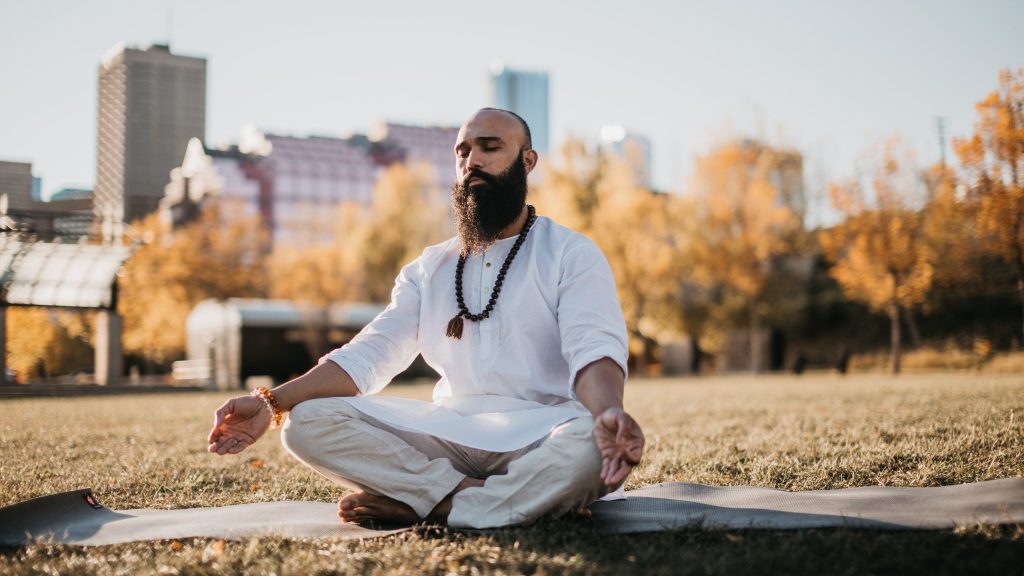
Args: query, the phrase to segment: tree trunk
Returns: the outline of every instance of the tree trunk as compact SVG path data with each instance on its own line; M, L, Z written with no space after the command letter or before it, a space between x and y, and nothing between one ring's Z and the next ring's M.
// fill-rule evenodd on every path
M898 303L894 302L890 304L889 313L891 324L891 366L893 374L899 374L901 369L901 337L900 314L900 307Z
M921 344L921 338L918 325L912 309L904 309L904 315L906 319L910 340L910 349L912 350L920 348Z
M1017 267L1018 281L1018 294L1021 306L1022 331L1021 332L1021 345L1024 349L1024 250L1018 242L1017 248L1016 269Z
M749 365L752 372L756 374L761 372L763 368L761 360L763 355L762 344L760 337L760 321L759 316L756 311L756 307L752 306L750 312L749 335L750 359Z
M1024 348L1024 274L1020 274L1018 280L1018 293L1021 305L1022 321L1022 330L1021 335L1022 336L1021 343Z

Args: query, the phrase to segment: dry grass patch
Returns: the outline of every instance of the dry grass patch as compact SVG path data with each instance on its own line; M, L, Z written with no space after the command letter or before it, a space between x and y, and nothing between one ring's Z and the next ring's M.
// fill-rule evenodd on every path
M758 485L793 490L838 488L867 485L931 486L1024 475L1024 377L955 374L888 376L725 377L685 380L636 380L629 383L626 407L642 421L650 441L645 460L626 487L676 481L734 485ZM363 542L307 542L270 539L220 543L204 539L139 543L104 547L30 546L0 553L0 574L63 573L133 574L142 573L364 574L368 573L595 574L766 573L1020 573L1024 568L1024 528L984 527L938 532L883 532L839 530L705 532L698 530L610 537L596 535L583 523L561 519L526 528L474 535L434 530ZM289 499L335 501L344 491L288 458L274 433L239 456L217 458L204 451L213 410L229 395L207 394L5 400L0 442L5 457L0 472L0 506L54 492L89 487L111 508L208 506ZM391 393L428 398L429 386L393 386Z

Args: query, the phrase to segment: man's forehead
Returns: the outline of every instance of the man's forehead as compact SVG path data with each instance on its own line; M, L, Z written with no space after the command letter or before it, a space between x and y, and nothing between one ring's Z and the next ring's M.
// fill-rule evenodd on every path
M460 129L458 141L463 142L480 139L498 139L508 142L524 143L525 135L519 122L509 114L495 110L480 110L467 120Z

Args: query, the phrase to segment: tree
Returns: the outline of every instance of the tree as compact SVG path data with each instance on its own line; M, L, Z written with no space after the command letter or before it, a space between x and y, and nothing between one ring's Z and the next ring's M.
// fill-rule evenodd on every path
M749 141L727 143L698 160L696 177L699 206L689 232L692 240L688 242L694 264L695 278L712 296L708 302L717 302L718 309L709 313L721 323L734 312L740 312L746 317L750 335L750 367L755 372L761 370L762 351L758 334L769 303L763 298L765 286L773 272L773 262L795 248L801 227L802 185L802 161L799 154Z
M396 277L403 266L417 257L425 247L442 241L450 237L451 227L448 221L448 209L447 196L441 193L432 166L425 164L395 164L387 169L374 187L372 206L364 210L360 224L343 236L343 244L339 246L346 273L361 280L359 294L362 300L387 303Z
M345 299L345 286L340 268L340 261L333 246L287 247L277 247L267 259L267 263L270 279L270 298L307 302L322 305Z
M569 137L560 150L559 164L545 162L539 171L543 174L540 184L531 190L530 202L534 204L539 212L572 229L587 234L592 227L594 215L598 209L600 201L599 189L604 175L605 158L599 154L588 151L582 141Z
M682 213L681 198L655 193L638 185L633 170L625 157L589 150L578 140L569 140L562 148L560 165L545 165L542 183L531 191L531 201L541 213L592 238L601 249L613 271L637 372L644 373L653 354L653 345L665 335L681 332L683 316L681 310L681 281L686 269L681 249L678 219Z
M986 291L988 281L984 269L990 258L982 248L976 220L977 210L971 201L963 196L961 183L952 168L938 164L929 168L924 175L928 191L928 199L924 211L924 226L925 240L931 250L933 270L932 293L925 305L933 309L937 303L932 301L934 297L956 298L960 299L973 297Z
M172 230L154 214L136 224L147 242L136 251L125 265L123 275L119 282L118 310L123 315L125 325L123 341L126 352L137 354L160 366L183 355L185 344L185 325L188 314L197 303L207 298L264 297L268 291L264 255L266 243L266 231L259 219L225 221L215 205L205 208L197 220L178 230Z
M441 193L432 167L426 164L395 164L387 169L374 187L372 205L368 207L343 206L341 210L348 212L352 228L339 231L335 251L343 278L352 288L349 292L355 299L373 302L388 302L396 277L403 266L417 257L425 247L450 237L451 229L448 217L447 196Z
M973 135L967 139L954 139L954 147L963 167L969 192L969 200L976 211L976 221L983 246L990 252L1013 263L1017 271L1019 299L1024 316L1024 68L1014 72L1007 70L1000 72L999 87L976 105L979 118ZM1024 319L1022 318L1022 343L1024 343Z
M891 370L899 374L901 366L901 318L908 310L924 301L933 279L933 254L926 240L925 215L920 206L915 206L914 195L920 184L911 170L904 150L894 138L885 145L880 157L869 165L863 178L829 186L833 206L846 217L842 223L819 234L820 243L826 255L834 264L830 274L838 281L847 297L865 303L875 310L887 312L890 320Z
M394 164L386 170L375 185L372 204L368 206L353 202L345 202L338 206L334 242L320 246L288 247L276 248L269 261L271 273L271 293L273 297L312 302L322 305L338 301L385 302L389 300L394 281L401 268L420 254L424 247L442 241L451 236L446 195L442 194L431 166L424 164Z
M53 375L87 370L92 364L91 325L83 311L74 311L15 306L7 309L8 325L13 328L8 331L7 350L7 365L14 370L22 381Z
M609 158L597 189L599 201L592 211L590 235L602 250L612 269L628 332L638 344L639 352L635 357L637 370L643 374L652 355L652 345L662 333L679 331L682 319L679 300L684 261L680 256L676 222L678 198L654 193L636 185L630 167L619 158Z

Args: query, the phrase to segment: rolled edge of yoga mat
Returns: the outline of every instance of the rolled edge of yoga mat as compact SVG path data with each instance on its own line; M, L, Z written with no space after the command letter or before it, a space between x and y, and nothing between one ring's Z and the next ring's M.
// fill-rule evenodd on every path
M125 516L103 506L94 495L91 489L86 488L39 497L0 508L0 545L14 546L34 542L60 542L72 538L86 537L103 524Z

